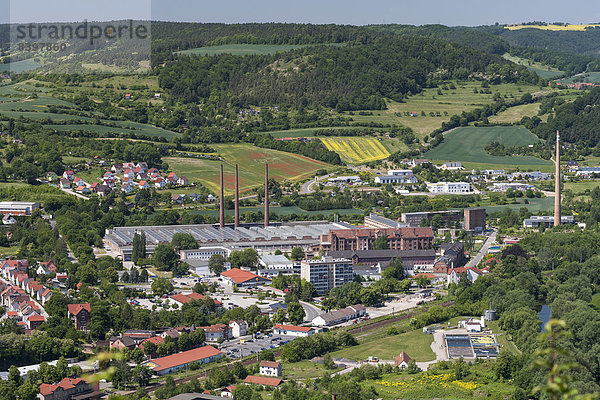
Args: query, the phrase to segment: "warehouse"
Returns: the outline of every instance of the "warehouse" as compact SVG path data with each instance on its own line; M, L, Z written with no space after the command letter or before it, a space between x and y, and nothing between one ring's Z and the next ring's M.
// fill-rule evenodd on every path
M196 225L137 226L133 227L117 227L106 230L105 239L106 246L119 255L125 261L131 261L134 234L144 232L146 237L146 254L153 254L155 247L160 244L170 243L175 233L190 233L198 242L200 247L208 247L225 246L232 249L254 248L260 253L269 253L276 250L290 251L295 247L300 247L308 251L311 246L318 245L320 236L328 234L331 229L340 230L349 229L350 225L343 223L332 223L326 221L296 222L266 226L258 225L250 225L240 226L236 228L227 226L221 227L206 224Z
M149 368L157 375L163 375L179 371L185 369L191 362L197 362L201 364L213 362L222 357L222 353L218 350L211 346L204 346L199 348L194 349L174 354L164 357L153 359L144 363Z

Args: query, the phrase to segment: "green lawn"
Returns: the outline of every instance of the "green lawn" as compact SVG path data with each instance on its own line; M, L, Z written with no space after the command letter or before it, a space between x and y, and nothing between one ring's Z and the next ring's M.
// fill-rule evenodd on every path
M521 168L525 169L529 168L540 169L541 167L552 168L552 162L529 156L517 156L513 157L503 156L492 156L487 154L485 147L493 141L501 142L506 146L523 146L536 143L540 140L526 128L519 126L502 126L500 127L460 127L445 136L444 141L438 146L424 154L424 158L439 161L455 161L475 163L490 168L498 168L502 166L512 166L507 169Z
M341 357L353 360L366 360L370 356L374 356L384 360L392 360L402 351L406 352L410 357L416 361L430 361L435 359L435 355L430 347L433 340L433 335L423 333L421 329L418 329L397 335L386 336L381 338L366 340L358 345L350 347L331 353L332 357Z
M322 377L326 373L332 374L336 370L328 370L324 368L323 364L314 363L308 360L298 362L294 363L283 363L283 374L285 379L288 380L293 379L297 380L301 380Z

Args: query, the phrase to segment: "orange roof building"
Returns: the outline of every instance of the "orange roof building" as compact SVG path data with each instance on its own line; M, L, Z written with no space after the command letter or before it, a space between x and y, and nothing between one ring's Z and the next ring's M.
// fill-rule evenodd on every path
M179 371L184 369L192 362L197 362L201 364L213 362L221 358L223 353L211 346L204 346L202 347L151 360L143 363L148 367L154 371L158 375L163 375Z
M277 387L281 384L282 380L283 379L275 378L249 375L245 378L244 383L249 384L253 384L265 386Z
M311 327L288 325L278 324L273 327L273 332L278 335L295 336L303 337L311 335L316 332L315 328Z
M251 287L267 283L271 281L270 279L257 275L251 272L242 270L238 268L233 268L229 270L222 273L221 274L230 284L234 284L241 287Z

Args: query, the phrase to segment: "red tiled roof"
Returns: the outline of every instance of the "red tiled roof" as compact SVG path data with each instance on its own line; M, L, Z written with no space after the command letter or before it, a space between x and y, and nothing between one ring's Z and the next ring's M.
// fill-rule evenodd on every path
M277 368L281 365L279 362L273 361L261 361L260 363L260 367Z
M275 325L273 329L280 329L292 331L303 332L309 332L314 328L310 327L305 327L299 326L287 325L277 324L279 325Z
M77 304L68 304L67 309L68 307L68 314L78 315L82 310L86 310L88 313L91 312L91 308L90 304L86 302L87 303Z
M179 293L179 294L172 295L169 297L174 300L183 304L187 304L189 301L194 300L204 300L205 298L206 297L199 293L183 294ZM214 303L218 305L222 305L222 302L213 299Z
M211 346L204 346L199 348L198 348L175 354L164 357L151 360L151 362L158 366L154 370L159 371L174 367L194 361L198 361L204 359L215 356L222 353L220 351Z
M395 365L397 366L404 362L408 363L411 359L405 352L401 352L395 359Z
M45 321L45 318L43 316L39 315L32 315L27 319L30 321Z
M140 345L142 348L144 344L148 342L151 342L158 346L159 344L164 343L164 338L163 338L159 336L156 336L145 339Z
M228 329L229 328L227 325L221 324L215 324L213 325L204 327L200 327L206 332L215 332L224 331Z
M229 270L221 273L221 275L232 279L236 283L243 283L248 281L253 280L259 281L259 279L270 280L270 279L257 275L248 271L245 271L238 268L233 268Z
M54 385L44 383L40 385L40 393L44 396L48 396L54 393L59 387L65 390L72 389L82 381L82 379L76 378L65 378L58 383Z
M280 385L283 379L266 377L256 376L254 376L248 375L244 381L244 383L248 383L261 385L270 386L276 387Z
M437 276L435 274L431 273L420 273L416 275L412 278L424 277L429 278L436 278Z

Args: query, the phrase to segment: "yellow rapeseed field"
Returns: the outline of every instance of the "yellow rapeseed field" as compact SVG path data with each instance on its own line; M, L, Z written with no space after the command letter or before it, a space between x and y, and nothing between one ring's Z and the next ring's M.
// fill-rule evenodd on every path
M530 28L543 30L558 31L584 31L589 28L596 28L600 27L600 25L594 24L584 24L554 25L548 24L550 25L521 25L507 26L506 29L513 30L525 29Z
M321 138L322 141L329 150L338 153L343 161L354 164L360 164L368 162L387 158L390 154L380 141L371 137L328 137L326 138Z

